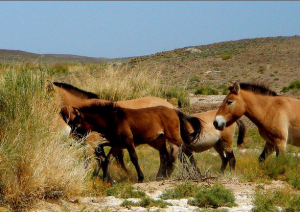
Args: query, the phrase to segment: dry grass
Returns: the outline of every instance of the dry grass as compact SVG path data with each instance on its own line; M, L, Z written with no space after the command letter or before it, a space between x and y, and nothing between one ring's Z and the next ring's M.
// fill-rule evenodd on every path
M0 179L1 183L0 192L0 202L8 207L17 210L22 210L31 206L36 198L57 198L63 196L68 196L80 193L86 189L85 180L86 173L83 167L83 160L77 157L78 153L81 149L73 145L71 140L57 131L54 131L55 127L51 126L51 121L57 113L51 101L47 100L43 83L44 77L41 72L37 73L26 69L15 69L13 70L7 70L6 75L1 78L0 94L1 110L0 114L1 118L0 169Z

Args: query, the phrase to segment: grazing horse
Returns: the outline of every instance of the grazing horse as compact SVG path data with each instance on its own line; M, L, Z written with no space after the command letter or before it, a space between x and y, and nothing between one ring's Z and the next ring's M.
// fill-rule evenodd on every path
M58 82L48 82L47 91L56 91L55 93L58 97L60 99L59 103L59 107L63 109L60 112L61 116L57 118L61 121L63 117L63 124L69 127L68 123L72 118L70 115L68 108L73 106L75 107L79 107L83 105L87 102L103 102L101 103L111 102L107 100L99 99L97 95L93 93L82 90L72 85L66 83ZM122 101L115 101L116 105L125 108L136 109L157 106L164 106L170 108L175 108L172 104L168 102L164 99L157 97L145 97L137 99ZM157 178L166 177L166 173L162 173L162 169L167 166L168 173L171 173L173 169L172 161L169 161L167 156L169 151L171 153L172 145L168 142L164 145L161 145L153 147L160 152L160 158L165 162L160 164L159 170L157 174ZM87 154L90 158L95 152L95 148L99 142L101 136L96 132L91 132L91 135L85 137L86 134L82 135L77 132L77 138L84 138L84 141L87 145ZM120 161L119 158L123 156L123 152L120 150L120 154L116 157L117 161L121 166L123 170L127 172L127 170L124 164L124 160ZM98 167L94 171L94 175L98 174L99 170L102 166L98 164L102 162L97 159Z
M106 162L103 166L103 180L110 180L108 167L112 158L118 154L120 150L125 148L129 151L130 158L136 169L138 176L138 182L142 182L144 177L138 163L138 158L134 147L143 144L147 144L155 148L158 145L165 145L166 141L167 140L178 147L188 147L192 142L194 138L198 137L201 131L202 125L198 118L193 117L186 115L179 110L161 106L139 109L128 109L119 107L112 102L101 103L99 102L91 102L79 108L73 108L72 112L74 117L69 123L72 129L74 129L81 134L91 131L96 131L100 133L108 140L112 148L108 154ZM188 123L192 126L194 131L193 135L193 139L188 129Z
M214 126L219 130L224 130L225 126L230 125L244 115L250 119L258 128L260 134L266 141L264 149L259 158L259 161L263 161L272 153L276 150L276 154L278 157L279 152L285 152L287 143L300 147L300 100L284 96L281 96L264 85L260 84L239 83L235 82L230 84L229 89L230 93L226 96L218 111L214 120Z

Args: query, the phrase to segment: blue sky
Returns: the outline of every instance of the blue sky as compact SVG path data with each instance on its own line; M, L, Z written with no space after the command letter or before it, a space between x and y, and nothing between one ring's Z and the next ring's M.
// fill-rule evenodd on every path
M188 2L178 1L166 1L162 2L152 1L148 2L142 1L130 1L126 2L114 1L71 2L67 1L63 2L22 2L0 2L0 49L21 50L36 53L72 54L85 56L114 58L144 55L190 46L203 45L217 42L249 38L299 35L300 17L300 1L266 1L262 2L254 1L240 1L236 2L222 1L218 2L192 1Z

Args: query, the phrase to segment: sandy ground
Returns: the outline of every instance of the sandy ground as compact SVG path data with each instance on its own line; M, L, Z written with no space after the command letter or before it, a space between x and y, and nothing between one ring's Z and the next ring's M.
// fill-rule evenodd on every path
M170 203L173 205L166 208L161 208L153 207L149 208L137 207L121 207L120 204L125 200L111 196L106 197L77 197L71 200L65 199L52 202L40 201L32 211L46 212L51 211L97 211L107 211L111 212L116 211L124 212L129 211L158 211L173 212L177 212L198 211L198 207L187 205L188 199L182 199L176 200L170 199L165 201ZM235 202L237 206L231 208L225 207L221 207L233 212L243 212L250 211L254 206L252 202L252 198L257 186L263 186L265 190L273 189L285 188L290 186L286 182L278 181L273 181L269 184L259 184L248 182L241 182L235 178L221 178L219 180L225 188L230 189L234 194L236 199ZM161 194L168 189L172 189L180 181L168 180L164 181L158 181L133 184L135 188L146 192L146 195L156 200L160 199ZM131 198L127 199L136 202L140 199Z

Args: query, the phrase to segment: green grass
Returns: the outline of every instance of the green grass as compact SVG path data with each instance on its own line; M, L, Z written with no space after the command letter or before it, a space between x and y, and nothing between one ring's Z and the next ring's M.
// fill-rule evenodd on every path
M145 192L136 190L134 190L134 188L131 184L124 182L120 183L118 183L111 187L106 190L106 195L109 196L113 196L121 198L141 198L146 196Z

